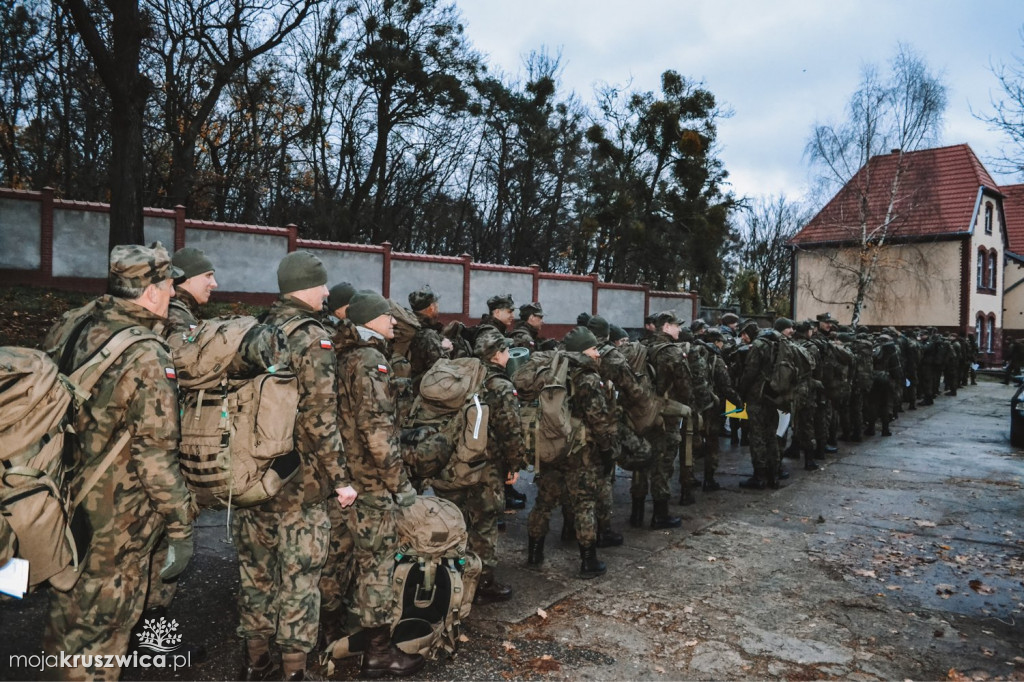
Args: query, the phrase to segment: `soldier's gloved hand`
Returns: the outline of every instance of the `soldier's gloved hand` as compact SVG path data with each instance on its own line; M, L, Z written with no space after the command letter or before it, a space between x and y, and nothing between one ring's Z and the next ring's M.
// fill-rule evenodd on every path
M410 482L407 481L399 491L394 494L395 503L400 507L405 508L410 507L415 501L417 497L417 492Z
M169 539L168 556L160 572L160 577L164 580L171 580L177 577L184 571L192 557L194 552L194 544L191 532L186 538Z

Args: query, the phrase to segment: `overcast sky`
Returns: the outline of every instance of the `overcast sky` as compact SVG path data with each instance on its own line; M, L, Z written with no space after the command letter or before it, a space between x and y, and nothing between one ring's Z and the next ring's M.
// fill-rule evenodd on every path
M738 197L785 193L790 198L801 198L809 185L809 170L803 151L814 122L840 119L867 62L885 67L900 42L910 45L947 84L949 101L942 145L969 143L998 183L1011 184L1024 179L998 175L990 161L1005 140L970 112L991 112L990 97L1002 94L989 66L994 63L1012 63L1015 55L1024 56L1020 31L1024 22L1023 0L716 0L457 0L470 42L488 57L488 64L510 74L522 73L523 56L534 50L562 51L564 90L573 90L589 105L595 83L633 84L634 88L658 92L660 73L671 68L688 78L702 82L733 115L719 124L720 155Z

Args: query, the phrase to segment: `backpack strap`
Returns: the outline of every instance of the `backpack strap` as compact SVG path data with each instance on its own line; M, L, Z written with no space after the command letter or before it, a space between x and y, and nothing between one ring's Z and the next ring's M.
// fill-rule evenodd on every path
M286 338L291 336L295 331L309 323L315 324L327 333L327 331L319 321L312 317L307 315L296 315L277 326L282 330Z

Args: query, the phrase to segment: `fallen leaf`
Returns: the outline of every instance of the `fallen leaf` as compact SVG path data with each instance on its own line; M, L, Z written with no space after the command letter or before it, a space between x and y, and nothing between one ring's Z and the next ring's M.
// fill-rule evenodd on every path
M992 657L995 655L994 651L985 647L980 647L980 649L983 655L988 657Z
M684 646L689 647L693 647L697 645L699 643L698 640L689 640L684 643Z
M502 645L506 651L512 651L516 649L515 645L508 641L504 641L503 640Z
M712 556L710 557L708 557L707 560L709 562L716 562L717 560L717 558Z
M923 520L915 520L914 522L918 527L927 528L932 528L937 526L934 522Z
M951 595L956 593L956 589L955 586L947 584L940 584L936 586L936 594L940 595L944 599L948 599Z
M560 670L560 664L549 655L545 655L539 658L532 659L528 664L530 667L539 672L556 672Z
M546 660L544 661L553 660L553 656L549 654L546 654L541 656L541 660Z
M903 589L900 586L890 585L885 588L890 591L895 591Z
M875 571L866 569L856 569L852 572L856 575L864 577L875 578L877 577Z
M547 612L543 609L542 608L538 608L536 612L538 616L545 620L548 616Z
M979 580L972 580L968 583L971 589L980 594L994 594L996 589L986 585Z
M468 637L464 634L460 634L459 638L458 638L460 642L465 643L470 641Z
M657 673L664 674L666 671L663 667L659 666L655 666L653 670Z
M691 606L687 606L683 608L683 613L686 614L691 614L694 612L694 608Z

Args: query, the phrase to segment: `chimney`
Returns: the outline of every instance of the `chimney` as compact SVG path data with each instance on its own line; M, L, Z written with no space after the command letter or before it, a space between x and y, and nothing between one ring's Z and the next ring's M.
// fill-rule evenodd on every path
M901 152L901 148L892 148L891 151L892 154L898 154Z

